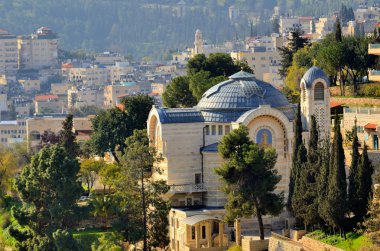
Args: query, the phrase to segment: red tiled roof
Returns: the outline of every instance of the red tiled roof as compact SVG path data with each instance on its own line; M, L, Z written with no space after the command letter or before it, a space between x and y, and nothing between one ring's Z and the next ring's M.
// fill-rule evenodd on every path
M49 94L45 95L39 95L35 96L35 101L40 102L52 100L57 100L58 98L58 96L53 94Z
M62 68L73 68L73 64L69 63L64 63L66 64L62 64Z
M344 105L346 103L336 102L332 102L334 101L330 102L330 108L333 108Z
M375 124L369 123L365 125L364 128L367 129L371 129L376 130L377 126L377 124Z
M116 97L120 99L121 98L122 98L130 96L130 94L124 94Z

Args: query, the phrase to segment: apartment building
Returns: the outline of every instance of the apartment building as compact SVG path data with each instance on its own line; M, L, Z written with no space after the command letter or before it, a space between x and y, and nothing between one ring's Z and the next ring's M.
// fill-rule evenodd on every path
M73 83L80 83L80 85L87 86L103 86L109 83L109 71L106 67L102 66L94 65L90 67L82 67L78 68L72 67L62 67L62 76L66 78L69 81Z
M41 27L35 32L29 36L18 36L18 43L19 57L18 61L19 65L19 69L31 69L38 70L44 68L51 67L57 65L58 61L58 38L57 34L50 29L46 27Z
M134 82L123 82L123 83L112 85L105 86L104 91L104 107L107 108L113 107L118 105L118 99L119 101L121 97L128 95L132 95L136 94L140 92L140 87Z
M57 134L62 128L62 124L66 118L66 115L61 115L59 116L44 116L31 118L26 120L26 137L28 145L31 149L38 149L41 139L41 135L46 131L50 131ZM77 138L77 143L81 144L88 140L92 131L91 126L91 118L94 116L90 116L83 118L73 118L73 131Z
M231 57L235 60L246 61L250 67L254 70L254 73L257 79L262 80L264 79L264 73L268 73L270 66L274 66L279 64L280 60L280 55L278 51L267 51L265 47L253 47L251 51L237 52L232 52Z
M9 121L0 121L0 146L8 146L11 144L16 143L20 143L26 140L26 121L23 119L19 120Z
M312 17L286 17L282 16L279 21L280 27L280 33L284 35L288 34L288 33L297 29L301 29L305 34L312 33L313 31L314 23L316 22L314 18Z
M34 101L35 113L39 114L40 113L62 113L65 109L66 105L61 101L57 95L51 94L48 94L44 95L36 95Z
M22 80L18 80L18 81L22 86L24 90L24 92L29 93L33 92L37 92L41 90L41 81L37 79L38 80L24 79L20 79Z
M12 76L16 75L18 67L18 57L17 38L15 35L11 34L7 31L6 30L0 29L0 74L8 75L12 75Z
M125 61L125 57L124 56L117 53L108 52L104 52L100 54L98 54L95 58L95 62L102 65L106 65L108 66L115 65L115 63Z
M369 44L368 51L368 53L373 55L380 56L380 43L375 43L373 44ZM380 82L380 70L376 69L374 69L369 71L369 80L372 81ZM376 27L377 30L380 31L380 22Z
M72 88L67 91L68 104L68 108L70 109L75 108L80 108L84 106L92 106L103 107L104 103L104 93L103 89L99 88L97 89L72 87Z
M115 65L107 66L107 68L109 72L109 82L111 83L128 81L129 75L129 74L133 73L134 69L132 65L131 67L128 62L116 62Z

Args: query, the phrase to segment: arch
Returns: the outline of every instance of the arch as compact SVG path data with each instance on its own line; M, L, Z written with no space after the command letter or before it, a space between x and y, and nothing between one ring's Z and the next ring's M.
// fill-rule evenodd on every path
M314 86L314 101L323 101L325 98L324 91L325 87L323 83L321 82L316 82L316 84Z
M156 141L156 137L157 133L156 128L157 128L158 120L156 115L151 115L153 116L149 117L148 124L148 136L150 140L151 143L155 145Z
M292 124L286 116L280 111L269 106L260 106L259 108L252 110L249 111L243 114L237 121L237 123L246 125L247 126L256 118L264 116L268 116L278 121L283 128L284 132L285 139L291 139L293 138L293 133ZM286 144L286 148L287 150L291 149L290 142L290 140L288 140Z
M305 83L306 82L302 81L300 86L301 90L301 100L302 102L306 102L306 90Z

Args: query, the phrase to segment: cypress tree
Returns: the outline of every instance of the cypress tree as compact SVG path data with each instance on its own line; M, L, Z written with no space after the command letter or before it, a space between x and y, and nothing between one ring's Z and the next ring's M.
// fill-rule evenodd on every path
M294 187L292 199L291 204L292 202L291 207L292 207L294 216L298 219L303 219L304 209L303 205L304 205L304 189L306 185L303 181L302 176L304 174L303 170L305 169L307 162L307 150L303 142L301 144L298 149L295 166L293 167L298 171L295 173L294 180Z
M321 158L319 175L317 179L318 180L317 184L318 194L318 213L321 218L324 222L327 222L328 217L328 209L329 211L328 204L326 199L327 197L329 180L330 170L330 147L331 149L330 142L330 138L328 135L325 140L324 139L322 145L319 151L319 155ZM332 152L331 155L333 154Z
M335 38L336 41L341 42L342 40L342 34L341 23L339 17L337 17L336 22Z
M293 212L292 207L292 198L294 194L294 190L295 180L299 173L298 166L298 154L299 148L302 144L302 128L301 111L300 104L298 104L297 108L296 117L294 123L294 141L293 146L292 163L292 167L290 176L289 187L289 193L287 203L287 207L288 211Z
M359 201L359 196L358 192L359 192L360 179L359 175L358 164L360 156L359 151L359 143L357 134L356 121L355 119L355 124L353 128L352 150L352 159L349 172L349 181L348 194L350 210L354 213L355 216L358 216L360 211L361 211Z
M326 218L328 224L335 229L343 230L345 219L345 215L348 211L347 200L347 187L345 167L345 157L344 153L342 136L340 128L340 124L339 119L337 115L335 115L334 136L331 152L330 166L329 185L328 183L327 202L328 214Z
M68 114L66 119L62 124L62 129L60 132L60 138L59 143L65 150L69 155L70 156L76 158L79 153L80 148L78 143L77 143L75 134L73 131L73 116L72 114Z
M367 145L364 144L363 152L359 160L358 169L359 177L358 198L359 196L358 203L358 209L355 215L357 216L358 221L362 222L367 213L368 206L370 201L369 201L372 196L372 176L374 172L374 168L371 162L368 157Z
M316 121L315 116L312 116L311 119L310 136L309 143L309 148L306 155L306 148L303 152L299 151L298 160L300 163L301 170L298 178L295 183L296 191L298 191L294 196L294 204L293 208L296 213L297 217L302 220L306 227L312 225L316 224L320 222L320 218L318 212L318 197L317 180L320 170L319 166L320 166L318 154L318 130ZM307 162L306 160L304 156L307 156ZM304 146L302 145L300 151Z

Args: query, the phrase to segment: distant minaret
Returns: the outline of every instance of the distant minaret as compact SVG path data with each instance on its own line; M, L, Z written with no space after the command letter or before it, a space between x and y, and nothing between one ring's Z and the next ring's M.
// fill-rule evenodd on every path
M203 52L203 40L201 31L198 29L197 29L195 34L194 49L194 53L195 55L200 54L204 53Z

